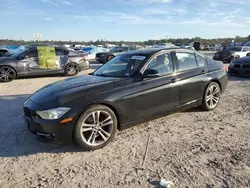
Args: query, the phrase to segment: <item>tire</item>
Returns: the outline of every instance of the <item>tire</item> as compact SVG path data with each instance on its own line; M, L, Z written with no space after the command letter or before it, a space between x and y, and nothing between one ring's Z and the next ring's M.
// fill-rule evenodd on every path
M74 133L74 137L78 145L82 148L86 150L94 150L99 149L105 146L111 141L112 141L115 136L117 129L118 123L117 118L115 114L111 109L106 106L102 105L93 105L95 106L91 106L82 114L77 122ZM95 123L94 118L95 116L96 121ZM99 118L97 118L98 116L98 112L99 114Z
M14 80L17 76L16 72L12 67L6 66L1 66L0 69L0 82L10 82Z
M114 56L112 55L108 55L106 59L106 63L107 62L114 58Z
M65 75L68 76L74 76L78 74L80 70L79 66L75 63L68 63L65 68L64 71Z
M218 105L220 101L221 94L221 90L219 84L215 82L211 82L207 87L204 93L202 108L206 111L210 111L215 109Z
M235 60L235 57L231 56L229 62L230 63Z

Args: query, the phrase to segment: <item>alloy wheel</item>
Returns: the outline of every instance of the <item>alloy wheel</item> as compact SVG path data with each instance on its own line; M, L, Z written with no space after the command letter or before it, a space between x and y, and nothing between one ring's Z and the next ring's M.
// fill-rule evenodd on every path
M80 134L82 139L87 145L92 146L99 146L103 144L107 141L108 141L112 134L114 125L113 119L109 113L101 110L97 110L99 111L94 111L88 115L86 117L83 121L82 125L81 123Z
M219 102L220 98L220 87L217 85L212 85L208 88L206 96L206 103L209 107L210 108L212 109L216 107Z
M78 73L78 65L73 63L71 63L67 65L66 70L68 75L74 75Z
M16 78L16 74L14 69L10 67L4 66L5 67L0 67L0 81L9 82L15 79Z

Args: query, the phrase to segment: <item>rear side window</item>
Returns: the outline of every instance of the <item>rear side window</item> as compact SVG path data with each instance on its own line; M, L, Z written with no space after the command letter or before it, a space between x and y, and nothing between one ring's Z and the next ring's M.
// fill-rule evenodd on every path
M198 65L198 67L204 67L206 64L206 59L200 55L199 54L195 54Z
M179 64L179 70L182 71L188 70L192 69L197 68L196 58L195 57L194 53L188 52L176 52L176 54Z

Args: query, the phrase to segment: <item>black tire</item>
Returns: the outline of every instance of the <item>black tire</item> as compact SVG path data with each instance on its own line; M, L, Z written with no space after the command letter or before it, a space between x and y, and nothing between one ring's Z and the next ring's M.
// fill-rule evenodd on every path
M231 56L229 62L230 63L235 60L235 57Z
M65 75L68 76L74 76L78 74L80 70L79 66L77 65L79 64L73 63L68 63L65 68L64 71Z
M1 66L0 69L0 82L10 82L14 80L15 78L16 80L17 75L16 71L11 67L9 66Z
M111 141L112 141L115 136L117 129L118 123L117 118L115 114L111 109L106 106L102 105L95 105L91 106L86 110L84 112L80 117L77 122L74 133L74 137L78 145L82 148L86 150L94 150L99 149L105 146ZM97 119L98 119L98 123L96 122L95 124L94 120L93 115ZM105 125L104 126L104 122L108 123L110 124ZM99 119L97 114L97 117L96 115L99 111ZM95 125L99 124L99 122L103 125ZM105 134L104 135L103 130L106 132ZM94 144L95 140L96 141L98 142ZM109 120L107 121L103 121L107 119ZM109 136L107 136L107 133L109 133ZM107 137L105 141L105 136ZM96 126L100 126L101 127L96 127ZM93 138L94 136L94 140L93 142ZM99 120L102 119L102 121ZM107 118L109 117L110 119ZM92 127L89 126L94 126Z
M106 63L107 62L114 58L114 55L108 55L106 59Z
M218 105L220 101L221 93L221 89L218 83L214 82L211 82L207 87L204 93L202 106L203 110L208 111L214 110ZM214 105L211 104L215 103L214 104ZM212 94L213 92L213 96Z

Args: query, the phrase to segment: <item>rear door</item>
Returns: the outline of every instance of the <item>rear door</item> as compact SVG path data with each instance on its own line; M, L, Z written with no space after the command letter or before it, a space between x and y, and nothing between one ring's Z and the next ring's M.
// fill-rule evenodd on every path
M207 83L207 79L206 75L208 71L206 59L202 55L192 51L176 51L174 54L175 60L177 64L178 70L178 78L180 86L180 98L179 100L180 106L190 103L195 102L203 97L203 94Z

